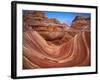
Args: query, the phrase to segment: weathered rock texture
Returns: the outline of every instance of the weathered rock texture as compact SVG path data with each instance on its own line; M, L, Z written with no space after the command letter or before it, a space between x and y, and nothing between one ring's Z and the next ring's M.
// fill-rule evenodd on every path
M72 28L80 30L85 29L83 28L89 29L90 27L90 17L88 17L76 16L77 17L73 20L72 24Z
M23 36L23 69L41 68L45 68L60 67L64 67L81 66L88 66L91 64L90 57L90 18L86 18L79 16L78 16L74 19L71 27L68 27L68 25L64 23L59 23L61 22L54 18L53 19L49 19L44 13L40 11L36 11L32 12L33 11L28 11L27 13L23 15L23 29L24 27Z

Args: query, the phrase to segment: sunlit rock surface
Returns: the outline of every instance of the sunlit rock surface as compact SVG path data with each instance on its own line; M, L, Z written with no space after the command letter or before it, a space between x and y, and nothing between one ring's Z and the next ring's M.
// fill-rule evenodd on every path
M90 41L90 33L91 35L90 28L90 18L80 17L82 16L76 16L76 17L73 21L71 27L64 23L59 23L61 22L54 18L50 19L46 16L45 15L43 12L39 11L33 11L35 12L30 11L29 12L23 15L23 22L24 20L23 27L24 28L23 35L23 69L43 68L49 68L62 67L66 67L83 66L90 66L91 64L90 57L91 53L90 46L91 48Z

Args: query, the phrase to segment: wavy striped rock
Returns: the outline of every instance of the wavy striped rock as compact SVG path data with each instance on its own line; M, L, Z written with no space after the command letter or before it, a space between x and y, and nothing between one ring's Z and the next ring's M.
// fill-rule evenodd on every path
M49 42L40 35L37 31L32 30L28 31L30 30L23 32L23 69L27 69L42 68L49 68L66 67L83 66L89 66L91 65L90 60L90 54L91 56L90 47L90 33L88 30L87 32L83 31L76 34L75 36L71 36L72 35L68 34L62 38L62 42L64 38L65 39L67 35L71 35L70 39L59 45L54 44L52 41L49 41Z

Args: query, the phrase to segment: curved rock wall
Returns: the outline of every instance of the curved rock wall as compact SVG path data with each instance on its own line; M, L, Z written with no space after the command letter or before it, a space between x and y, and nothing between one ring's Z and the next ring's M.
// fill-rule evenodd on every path
M23 36L23 69L27 69L42 68L49 68L62 67L66 67L83 66L90 66L91 64L91 47L90 49L91 45L91 39L90 23L87 22L87 19L88 18L79 17L75 17L77 18L73 21L72 26L72 27L68 27L68 25L66 24L60 23L58 20L54 19L55 20L51 19L49 21L48 17L46 17L44 13L40 11L36 12L35 11L33 16L33 12L30 12L25 15L24 14L24 18L23 29L24 27ZM73 26L80 27L79 25L81 25L81 23L86 26L83 26L81 27L83 28L78 29L74 27ZM80 24L79 22L78 25L76 25L79 20L80 20ZM81 21L85 21L86 23L83 22ZM42 20L44 21L41 21Z

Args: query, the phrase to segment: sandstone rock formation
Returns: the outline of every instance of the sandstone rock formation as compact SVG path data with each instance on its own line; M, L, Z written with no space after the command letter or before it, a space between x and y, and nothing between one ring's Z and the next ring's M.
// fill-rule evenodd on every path
M72 25L70 28L67 24L63 23L60 23L60 21L54 18L50 19L46 16L45 15L42 11L28 11L27 14L23 15L23 29L24 27L23 36L23 69L43 68L49 68L62 67L66 67L83 66L89 66L91 65L90 56L90 46L91 48L90 41L90 18L80 17L82 16L76 16L76 17L73 21Z
M77 17L73 20L72 24L72 28L79 30L81 30L85 28L88 28L86 29L90 28L90 17L88 17L76 16Z

